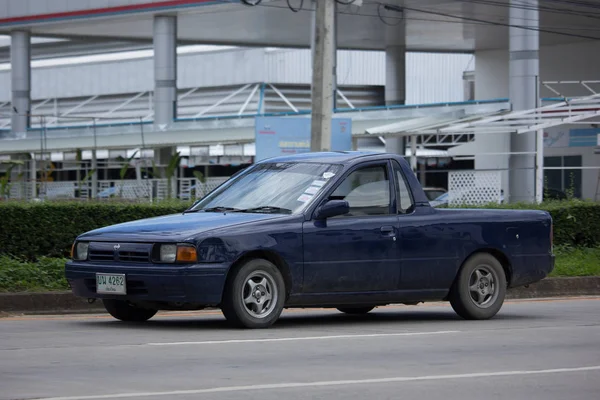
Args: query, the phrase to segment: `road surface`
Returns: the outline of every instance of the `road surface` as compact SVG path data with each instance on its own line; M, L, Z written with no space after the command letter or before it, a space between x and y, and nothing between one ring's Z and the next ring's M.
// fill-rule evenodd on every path
M507 302L495 319L487 321L466 321L459 319L448 305L440 304L378 308L366 316L350 317L333 310L287 310L273 328L266 330L230 330L219 312L181 313L162 313L143 325L130 325L102 315L0 317L0 399L154 399L159 400L292 399L414 399L425 400L492 399L595 400L600 394L600 298Z

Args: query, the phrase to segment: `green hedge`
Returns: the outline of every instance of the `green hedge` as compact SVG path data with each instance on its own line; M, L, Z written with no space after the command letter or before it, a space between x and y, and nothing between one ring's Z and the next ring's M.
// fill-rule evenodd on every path
M189 202L172 201L155 204L140 204L116 202L56 202L34 203L12 202L0 203L0 253L19 258L35 260L41 257L64 257L69 255L71 246L76 236L90 230L118 223L168 214L178 213L190 206ZM555 245L595 247L600 245L600 203L569 200L570 201L550 202L539 205L524 204L506 205L491 205L485 207L523 209L528 208L549 210L554 220Z
M545 202L541 204L527 204L523 203L509 204L492 204L476 208L515 209L532 209L549 211L553 219L554 227L554 244L560 246L587 247L595 247L600 245L600 203L596 202L573 199L572 200L552 201ZM461 208L474 208L471 206L458 206Z
M78 235L91 230L114 224L152 217L182 212L192 204L180 201L152 204L146 203L142 204L118 202L55 202L33 203L12 202L0 203L0 253L30 260L35 260L41 257L64 257L69 256L72 243Z

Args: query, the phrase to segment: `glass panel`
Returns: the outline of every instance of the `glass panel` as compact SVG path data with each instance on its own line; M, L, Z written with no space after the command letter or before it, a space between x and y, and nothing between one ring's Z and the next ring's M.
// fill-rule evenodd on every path
M339 199L348 201L350 208L350 213L345 216L383 215L389 214L390 208L390 201L389 180L387 174L387 170L385 166L373 166L359 169L351 173L336 189L329 198L332 199Z
M302 211L317 193L323 190L328 181L332 177L342 168L338 165L309 163L266 163L257 165L240 174L237 178L231 179L219 189L205 198L195 206L193 210L202 210L225 207L248 212L272 212L297 213ZM278 207L283 210L277 210L272 207ZM263 208L260 210L253 210L256 208ZM268 210L263 207L270 207Z
M393 165L395 173L396 181L399 193L397 198L399 202L398 209L398 213L406 213L412 208L413 204L411 193L406 182L404 175L400 166L396 161L393 161ZM430 191L435 193L437 195L433 198L437 198L445 192L437 191Z

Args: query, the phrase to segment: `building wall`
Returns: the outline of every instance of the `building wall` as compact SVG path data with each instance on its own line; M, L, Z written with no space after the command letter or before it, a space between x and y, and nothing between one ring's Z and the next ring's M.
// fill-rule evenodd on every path
M547 81L600 80L600 71L597 67L600 63L600 40L581 43L540 47L540 81ZM476 56L475 92L478 99L509 98L509 58L507 50L477 51ZM565 96L573 96L589 94L585 89L577 85L571 85L565 86L561 85L557 86L566 91ZM557 95L542 87L540 93L541 97L554 97ZM600 92L600 85L596 85L595 89Z
M310 84L312 70L310 50L283 49L231 49L215 51L196 51L195 48L180 49L178 61L178 87L183 88L225 86L258 82L268 82L276 84ZM108 95L152 91L154 86L152 51L148 50L121 60L98 61L99 56L76 58L66 63L62 60L60 65L50 65L57 60L34 61L32 73L32 98L36 100L50 98L82 97L96 95ZM459 101L463 100L462 72L473 66L471 55L453 54L409 53L407 57L407 104ZM339 85L385 86L385 53L376 51L338 51L338 81ZM10 101L10 65L0 65L0 102Z
M600 63L600 41L554 46L545 46L540 49L540 81L550 81L600 80L600 71L597 67ZM476 99L509 98L509 59L507 50L494 50L476 53L475 84ZM577 147L559 146L545 149L545 156L553 156L582 155L582 166L600 166L600 155L595 155L592 147ZM508 152L510 148L510 141L508 135L478 135L476 139L477 147L482 152ZM599 169L582 170L582 197L587 198L593 198L595 194ZM476 169L504 168L508 168L508 156L490 156L482 155L476 157ZM580 85L552 85L566 96L578 96L592 94ZM546 133L555 133L559 131L567 132L572 128L583 128L588 126L580 125L552 128ZM557 97L554 93L541 86L540 91L540 97ZM591 86L600 93L600 84ZM504 173L503 180L508 178L508 173Z
M564 126L552 128L545 131L547 136L545 140L544 157L552 157L581 156L581 166L586 167L598 167L593 169L581 169L581 197L587 199L594 199L596 193L600 171L600 154L594 154L595 145L593 147L594 138L588 141L587 146L577 146L576 142L569 139L569 132L573 129L594 129L589 126L579 125L564 125ZM569 189L570 183L569 171L564 173L568 182L563 182L563 189ZM600 130L594 128L595 132L591 136L596 136ZM550 166L548 162L544 166Z

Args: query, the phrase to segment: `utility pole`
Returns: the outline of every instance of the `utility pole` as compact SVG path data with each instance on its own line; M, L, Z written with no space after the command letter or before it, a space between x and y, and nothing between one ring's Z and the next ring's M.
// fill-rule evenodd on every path
M334 84L335 70L334 59L336 48L334 41L335 35L335 15L336 5L335 0L317 0L316 4L313 43L313 53L312 90L311 97L312 105L311 128L311 151L329 151L331 147L331 135L334 92Z

